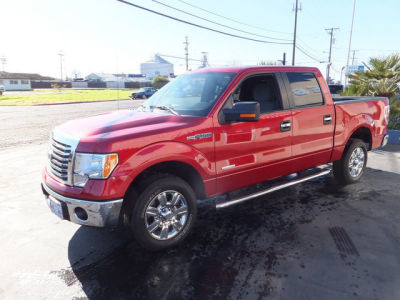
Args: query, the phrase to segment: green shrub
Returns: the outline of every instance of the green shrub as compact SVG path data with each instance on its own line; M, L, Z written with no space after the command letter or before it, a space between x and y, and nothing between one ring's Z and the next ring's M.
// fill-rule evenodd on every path
M163 76L158 76L154 77L151 83L151 86L157 88L155 89L159 89L161 88L169 82L168 78L167 78Z

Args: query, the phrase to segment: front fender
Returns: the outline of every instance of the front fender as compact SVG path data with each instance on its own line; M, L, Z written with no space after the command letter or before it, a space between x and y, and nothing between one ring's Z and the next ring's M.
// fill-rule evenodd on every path
M133 180L146 169L159 163L170 161L176 161L188 164L194 168L200 175L204 182L213 179L215 176L215 167L213 163L209 161L205 155L195 148L190 145L180 142L166 141L149 145L137 151L124 161L115 171L117 171L115 176L127 176L128 180L122 188L126 191Z

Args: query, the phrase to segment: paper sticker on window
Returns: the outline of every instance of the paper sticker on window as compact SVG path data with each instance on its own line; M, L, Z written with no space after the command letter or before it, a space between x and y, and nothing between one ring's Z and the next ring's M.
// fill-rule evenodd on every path
M321 92L319 87L317 86L307 86L307 88L311 90L315 93L320 93Z
M303 89L294 89L293 92L296 96L301 96L309 94L309 92Z

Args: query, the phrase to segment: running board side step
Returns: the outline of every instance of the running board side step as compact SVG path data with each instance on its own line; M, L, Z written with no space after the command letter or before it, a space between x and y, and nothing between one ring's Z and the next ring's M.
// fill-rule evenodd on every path
M308 173L304 175L297 175L292 179L288 179L278 183L266 189L251 194L236 198L232 199L228 198L229 199L221 199L216 202L216 208L219 209L224 208L244 202L264 195L270 193L292 186L312 179L329 174L331 172L331 168L323 168L321 169L314 169L311 171L305 171Z

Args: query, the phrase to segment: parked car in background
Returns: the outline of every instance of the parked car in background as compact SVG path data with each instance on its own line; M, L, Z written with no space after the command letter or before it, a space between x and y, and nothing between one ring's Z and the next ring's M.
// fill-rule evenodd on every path
M329 84L328 86L331 94L333 98L334 97L339 97L340 95L340 93L342 93L344 89L344 86L341 84Z
M388 139L387 126L389 115L389 100L385 97L332 97L323 76L317 68L303 67L268 67L260 66L202 69L182 75L169 83L136 110L122 110L68 122L55 128L50 139L50 149L47 167L43 170L42 187L51 211L61 218L78 224L103 227L124 224L131 229L138 242L147 249L158 250L174 246L185 238L193 228L198 208L196 200L209 199L215 201L216 208L221 209L330 173L331 169L338 182L345 184L357 182L363 175L367 162L368 151L385 145ZM256 187L263 182L262 191Z
M2 95L5 91L5 89L3 85L0 85L0 95Z
M132 100L137 99L145 99L150 98L153 94L157 92L157 91L158 90L153 87L142 87L144 88L140 88L139 91L135 92L132 93L130 97Z

